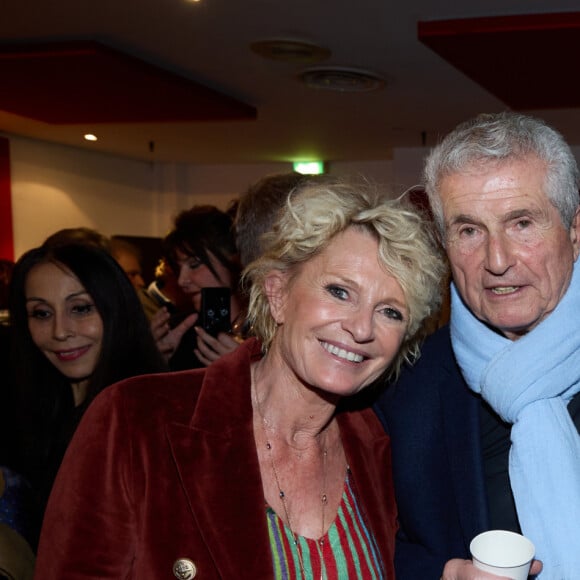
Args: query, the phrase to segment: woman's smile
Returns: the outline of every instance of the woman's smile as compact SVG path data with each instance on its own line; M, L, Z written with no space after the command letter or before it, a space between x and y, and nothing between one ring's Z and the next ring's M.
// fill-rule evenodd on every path
M55 356L62 362L75 361L86 354L90 350L91 344L86 346L80 347L72 349L65 350L53 351Z
M325 341L321 341L320 343L325 350L332 355L344 360L351 362L359 363L363 361L365 357L362 355L338 346L337 346Z

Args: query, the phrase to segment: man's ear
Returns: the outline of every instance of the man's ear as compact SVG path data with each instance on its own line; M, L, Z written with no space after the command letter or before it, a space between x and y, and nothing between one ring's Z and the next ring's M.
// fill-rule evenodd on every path
M286 273L279 270L272 270L265 276L264 285L265 293L269 302L271 315L278 325L284 323L285 314L286 290L288 278Z
M575 261L580 253L580 205L576 210L572 223L570 231L570 238L573 246L574 254Z

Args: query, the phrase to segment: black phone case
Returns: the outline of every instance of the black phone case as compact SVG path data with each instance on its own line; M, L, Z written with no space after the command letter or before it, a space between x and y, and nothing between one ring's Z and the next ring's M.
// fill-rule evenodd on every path
M231 294L229 288L221 287L210 288L201 288L201 301L200 324L204 330L213 336L217 336L221 332L231 332L231 315L230 308Z

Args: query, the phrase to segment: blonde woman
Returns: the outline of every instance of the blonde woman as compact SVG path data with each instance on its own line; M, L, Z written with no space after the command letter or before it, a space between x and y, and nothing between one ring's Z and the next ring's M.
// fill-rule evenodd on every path
M416 354L420 324L440 304L439 283L444 267L425 223L415 211L399 201L390 201L366 186L333 182L299 188L288 197L285 212L275 224L266 254L248 267L245 276L251 287L249 315L256 336L206 369L138 378L117 384L94 402L73 442L73 450L62 467L47 513L39 549L37 577L45 580L75 578L164 578L194 578L394 578L393 558L396 515L390 471L390 442L372 411L357 403L360 394L386 373L396 372L401 362Z

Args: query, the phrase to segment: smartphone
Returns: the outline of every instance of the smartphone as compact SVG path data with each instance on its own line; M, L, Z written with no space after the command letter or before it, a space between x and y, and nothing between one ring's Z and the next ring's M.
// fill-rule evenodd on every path
M201 297L200 326L207 332L215 337L221 332L231 332L231 313L230 309L231 297L230 289L226 287L207 287L201 289Z

